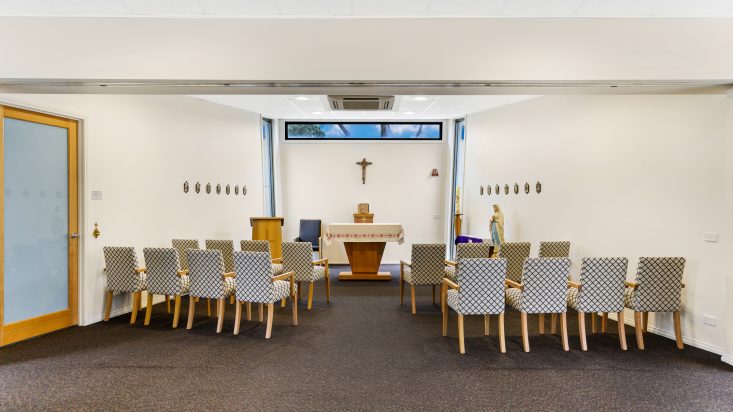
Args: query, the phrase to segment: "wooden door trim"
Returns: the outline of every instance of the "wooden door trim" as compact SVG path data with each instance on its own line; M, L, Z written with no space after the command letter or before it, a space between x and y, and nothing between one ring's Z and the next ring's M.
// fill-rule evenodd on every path
M15 107L0 105L0 346L16 342L25 339L24 334L30 332L38 335L50 332L64 327L78 324L78 304L79 284L78 280L79 260L79 238L70 239L68 245L68 269L69 285L68 296L69 308L64 310L9 324L4 324L4 170L4 119L8 118L55 126L67 129L68 183L68 233L79 233L78 170L78 146L79 142L78 121L62 117Z

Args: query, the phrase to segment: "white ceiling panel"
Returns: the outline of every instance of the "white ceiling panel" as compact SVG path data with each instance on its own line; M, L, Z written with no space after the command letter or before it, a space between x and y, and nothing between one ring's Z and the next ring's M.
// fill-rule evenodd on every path
M428 12L432 16L496 16L506 2L506 0L432 0Z
M280 14L286 15L317 16L347 16L351 14L351 2L343 0L276 0L275 3Z
M657 5L651 12L652 15L675 16L707 16L720 14L731 7L731 0L664 0Z
M632 17L649 15L649 14L659 2L659 0L616 0L612 1L606 0L586 0L574 13L575 16L583 17L590 16L603 16L614 17L621 16Z
M426 15L430 4L430 0L401 0L397 1L393 0L353 0L352 15L357 16L417 16Z
M206 14L217 15L266 15L273 16L279 14L274 0L197 0L199 4Z
M569 16L575 12L583 2L583 0L510 0L503 6L499 15L511 17L546 17Z
M60 15L70 15L81 16L85 15L100 16L109 16L132 15L132 12L119 0L45 0L50 6L58 11Z
M53 15L58 12L42 0L0 0L0 15Z
M123 0L123 3L132 13L142 15L190 15L203 14L203 10L199 5L196 0Z

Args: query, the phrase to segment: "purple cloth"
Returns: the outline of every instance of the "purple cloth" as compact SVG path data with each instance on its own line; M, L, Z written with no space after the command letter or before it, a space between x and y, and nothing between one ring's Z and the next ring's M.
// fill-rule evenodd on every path
M457 236L455 240L455 244L464 243L483 243L483 240L480 238L465 236L459 235L461 236Z

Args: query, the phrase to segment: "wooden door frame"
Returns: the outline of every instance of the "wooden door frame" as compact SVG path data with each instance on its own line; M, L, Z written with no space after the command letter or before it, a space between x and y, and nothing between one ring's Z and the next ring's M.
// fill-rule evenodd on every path
M80 256L80 237L69 238L68 247L68 275L69 279L68 292L69 309L5 325L3 320L4 314L4 173L4 118L10 118L65 128L68 130L67 141L68 155L68 233L80 233L79 172L79 145L80 141L78 120L13 106L9 106L0 104L0 346L8 345L27 338L21 336L29 332L35 336L79 324L79 300L80 284L79 280ZM21 325L23 323L42 319L46 321L39 325ZM16 325L9 331L5 328Z

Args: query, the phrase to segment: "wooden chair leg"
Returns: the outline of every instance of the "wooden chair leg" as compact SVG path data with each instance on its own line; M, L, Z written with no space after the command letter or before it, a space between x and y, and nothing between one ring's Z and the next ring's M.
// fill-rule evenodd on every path
M326 273L327 273L325 278L326 300L327 303L330 303L331 289L330 280L330 276L327 271Z
M236 303L235 302L235 295L231 295L229 299L229 303L232 304Z
M268 303L268 313L266 330L266 334L265 338L270 340L271 334L273 321L274 309L274 303Z
M591 332L594 334L598 333L597 332L597 323L596 318L597 313L595 312L590 312L591 318Z
M416 313L415 291L415 286L411 284L410 286L411 290L411 310L413 315L417 314Z
M223 327L223 323L225 312L225 299L227 298L219 298L217 302L217 315L218 319L217 326L217 333L221 333Z
M441 305L442 307L442 336L447 336L448 311L447 306L445 299L442 299Z
M565 351L569 351L568 337L567 328L567 312L563 312L560 316L560 324L561 328L562 340L563 350Z
M194 313L196 299L192 297L189 294L189 310L187 320L187 325L186 329L191 329L192 327L194 316L195 311Z
M436 302L435 295L436 289L435 285L432 285L432 302L434 306Z
M298 281L297 284L297 299L300 300L301 298L301 292L302 290L301 281Z
M165 300L167 313L170 314L171 312L170 296L169 295L165 295Z
M113 298L113 292L108 290L106 293L106 300L104 316L104 322L109 321L110 317Z
M681 323L681 312L676 310L673 314L674 326L676 341L677 348L681 350L684 349L683 338L682 340Z
M139 302L141 299L141 292L134 292L132 298L132 310L130 323L134 325L136 321L139 308Z
M557 324L557 315L556 313L552 313L551 316L551 324L550 326L551 330L551 334L553 334L553 335L557 333L556 322Z
M400 280L399 285L400 283L400 305L403 305L404 303L404 281L401 276Z
M211 299L207 299L207 316L211 317Z
M464 327L463 316L462 314L458 314L458 324L459 346L459 351L461 354L465 354L464 333Z
M251 321L252 317L252 307L251 302L246 302L246 319L247 321Z
M625 351L627 350L627 344L626 340L625 327L624 312L623 310L617 313L618 332L621 349Z
M544 313L540 313L538 316L539 320L539 334L542 335L544 334L545 330L545 315Z
M634 313L635 327L635 331L637 343L639 350L644 350L643 332L642 319L642 312L635 311Z
M294 293L291 297L292 303L291 301L292 309L293 325L296 326L298 325L298 311L296 299L295 295Z
M484 316L484 334L485 336L489 336L490 334L490 315L486 314Z
M502 353L506 353L505 333L504 318L504 312L503 312L499 314L499 327L498 325L499 332L499 336L500 352Z
M138 294L137 305L137 309L138 313L141 312L142 304L142 295L140 291Z
M314 282L310 282L309 287L308 299L307 310L311 310L312 308L313 294L314 286Z
M177 328L180 316L181 302L181 296L179 295L175 295L174 298L174 314L172 327Z
M525 352L529 352L530 351L528 338L527 317L527 313L525 312L521 312L520 314L521 324L522 336L523 348Z
M650 312L643 312L643 316L642 329L644 333L647 333L648 329L649 313Z
M147 293L146 312L144 322L145 326L149 325L151 317L153 302L153 294L149 292Z
M281 308L284 308L286 305L286 298L282 298L284 299L281 299Z
M259 303L259 322L263 322L264 320L264 305L263 303Z
M601 327L601 333L606 333L607 327L608 313L604 312L603 314L602 312Z
M581 348L583 351L587 351L586 329L585 326L585 312L578 311L579 336Z
M235 315L234 330L233 335L238 335L240 330L241 316L241 302L236 301L238 302L235 302Z

